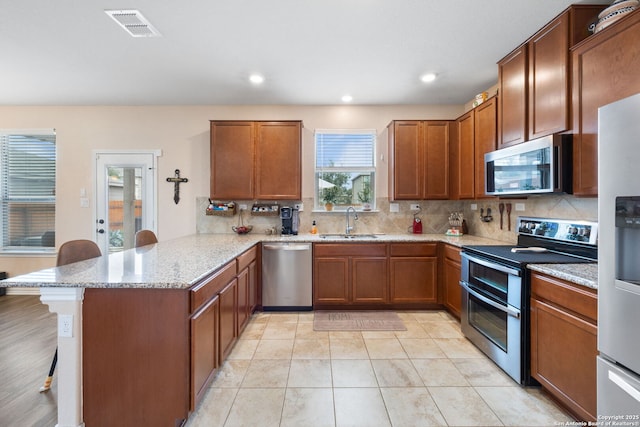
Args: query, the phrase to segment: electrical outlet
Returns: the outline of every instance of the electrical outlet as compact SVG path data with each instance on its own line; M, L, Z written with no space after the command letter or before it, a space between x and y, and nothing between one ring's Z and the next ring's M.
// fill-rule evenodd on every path
M515 210L518 211L525 211L525 203L515 203Z
M297 209L298 209L299 212L302 212L304 208L303 203L298 203L293 206Z
M60 314L58 317L58 337L66 337L70 338L73 337L73 314Z
M241 204L240 203L239 208L241 211L247 210L248 206L245 204Z
M474 203L475 204L471 204L470 207L471 210L476 211L478 210L478 205Z
M410 210L417 211L421 209L419 204L411 204L410 206Z
M395 213L399 212L399 204L397 203L390 203L389 205L390 211L391 213Z

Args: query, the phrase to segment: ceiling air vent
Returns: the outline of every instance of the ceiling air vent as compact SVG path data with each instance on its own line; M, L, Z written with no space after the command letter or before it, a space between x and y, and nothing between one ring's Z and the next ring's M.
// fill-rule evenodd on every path
M105 10L105 13L111 17L115 21L133 37L160 37L160 34L138 10Z

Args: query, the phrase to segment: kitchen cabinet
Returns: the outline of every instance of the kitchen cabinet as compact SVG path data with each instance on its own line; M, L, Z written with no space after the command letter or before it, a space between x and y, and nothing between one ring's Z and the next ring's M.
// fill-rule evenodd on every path
M250 312L239 313L237 299L237 264L251 261L241 273L250 278L257 249L253 247L238 258L243 261L232 260L188 289L85 288L83 304L83 414L86 425L173 425L186 419L189 413L194 410L206 391L218 368L230 351L237 337L237 320L239 316L249 316Z
M475 117L475 111L471 110L457 119L454 125L455 131L455 137L452 138L450 155L451 163L451 199L474 199L475 177L474 173L475 157L474 137Z
M596 421L596 369L597 343L597 294L595 290L532 271L531 280L531 375L550 393L581 421Z
M528 75L527 58L527 44L522 44L498 63L498 78L500 99L499 114L499 128L500 148L526 141L527 137L527 104L526 91Z
M237 339L237 322L238 318L237 314L238 308L238 279L234 278L219 294L220 307L219 324L219 358L221 361L225 360L231 351Z
M485 171L484 154L495 150L497 142L497 97L492 97L474 109L466 113L457 119L454 124L454 131L455 135L451 140L450 148L451 174L451 199L468 199L488 197L485 193Z
M359 244L347 243L343 244L323 243L314 245L313 300L314 308L324 308L329 306L368 305L376 306L388 303L388 275L387 244Z
M437 280L437 243L391 243L390 248L390 300L391 304L424 303L438 303Z
M391 199L399 200L448 199L449 195L449 121L394 121L388 126L390 159L390 167L389 174Z
M497 119L498 97L492 97L474 109L474 175L475 185L474 198L493 197L485 195L485 169L484 154L497 150Z
M300 121L282 121L272 122L250 121L210 121L210 165L211 169L210 198L221 199L301 200L301 131L302 125Z
M201 399L206 390L209 383L219 365L218 360L218 338L219 298L216 296L210 300L193 315L190 320L191 334L191 389L190 410L194 410L197 404Z
M461 288L459 283L461 278L461 265L460 248L452 245L443 244L443 281L444 293L443 302L446 308L455 316L460 320L462 303L461 302Z
M499 134L500 148L520 143L532 139L569 130L570 126L570 79L571 73L568 49L590 35L587 29L590 22L597 18L598 13L606 7L602 5L572 5L541 29L528 40L513 51L498 63L499 71L499 90L501 101L499 107Z
M256 276L257 272L256 264L257 252L257 246L255 246L237 257L238 283L238 299L237 322L238 329L237 334L239 336L246 325L257 304L257 286L258 280Z
M640 80L637 75L640 68L640 11L636 10L612 25L595 34L574 48L571 53L573 78L573 167L573 194L579 196L598 196L597 156L598 108L602 106L640 92Z

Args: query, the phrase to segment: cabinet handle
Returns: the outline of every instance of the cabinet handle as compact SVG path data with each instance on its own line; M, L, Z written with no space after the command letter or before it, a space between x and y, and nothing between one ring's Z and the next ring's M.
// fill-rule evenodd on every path
M626 381L620 376L614 372L609 370L608 375L609 380L610 380L638 402L640 402L640 391L638 390Z

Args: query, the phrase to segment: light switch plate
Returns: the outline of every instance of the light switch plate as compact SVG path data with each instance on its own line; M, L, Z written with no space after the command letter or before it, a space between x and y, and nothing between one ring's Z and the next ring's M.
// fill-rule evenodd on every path
M80 200L80 207L83 208L89 208L89 199L85 197L81 197Z
M525 203L515 203L515 210L518 211L525 211Z
M470 205L470 209L476 211L478 210L478 205L474 203Z
M389 208L391 213L395 213L399 212L399 204L397 203L390 203Z

